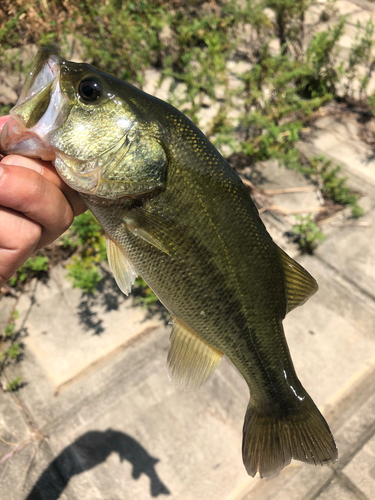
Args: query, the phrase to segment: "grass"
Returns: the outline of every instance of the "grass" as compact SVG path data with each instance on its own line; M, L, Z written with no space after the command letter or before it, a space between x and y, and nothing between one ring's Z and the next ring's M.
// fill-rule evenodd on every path
M18 0L16 8L12 0L4 0L0 9L0 62L5 71L27 73L29 60L14 56L26 43L57 44L66 58L71 57L73 44L80 48L81 58L142 88L146 69L153 67L160 71L160 81L167 78L170 83L170 101L185 112L198 124L207 103L215 103L216 112L204 130L211 141L219 148L225 147L228 154L239 153L246 157L249 165L261 160L276 159L281 164L311 178L318 186L324 198L342 206L351 206L353 217L360 217L363 212L358 202L358 195L350 190L339 166L322 157L306 160L299 152L297 144L321 107L334 100L352 100L356 93L371 113L375 108L375 94L368 93L368 84L375 64L372 55L374 40L374 26L371 21L364 25L359 24L346 62L339 61L340 49L339 42L344 33L345 17L340 16L330 29L322 26L307 40L306 14L313 0L263 0L248 2L215 0L209 3L154 0L137 2L114 0L83 0L40 2L33 0ZM75 253L68 265L68 275L74 286L92 294L102 277L100 263L106 259L104 235L94 218L87 213L77 217L68 235L64 236L61 244ZM12 281L13 285L25 283L31 277L48 272L48 257L41 255L28 260ZM320 12L320 23L328 21L335 13L334 2L329 2ZM9 103L0 103L3 113L9 109ZM362 65L369 69L364 76L361 72ZM173 92L178 86L183 92ZM147 292L143 302L148 303Z
M296 215L296 223L293 225L292 232L294 239L298 244L302 252L311 254L315 250L318 245L318 243L324 240L324 236L317 225L312 219L312 214L307 214L309 215L303 216Z
M97 284L101 281L103 277L99 267L99 263L106 259L105 239L101 227L94 217L90 212L86 212L75 218L68 234L64 236L63 241L64 246L73 248L75 252L71 260L71 263L67 265L68 272L67 276L72 282L74 288L80 288L86 292L93 292L96 288Z
M18 311L14 308L8 320L3 332L0 332L0 375L1 375L5 367L18 361L22 354L22 345L18 342L19 334L15 327L15 322L19 316ZM19 388L22 376L12 380L5 385L5 390L10 392L15 391Z
M29 258L17 272L9 281L10 285L14 287L19 287L23 285L34 277L38 276L39 277L45 276L48 271L49 267L49 260L47 256L41 255L36 255Z
M7 384L6 387L6 392L12 392L16 391L20 388L22 379L23 379L23 376L18 376Z

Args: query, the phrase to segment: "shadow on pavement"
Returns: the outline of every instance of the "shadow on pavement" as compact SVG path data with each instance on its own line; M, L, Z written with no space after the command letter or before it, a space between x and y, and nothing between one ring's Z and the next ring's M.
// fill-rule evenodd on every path
M97 284L96 293L82 292L81 299L78 309L78 315L82 324L86 331L91 331L93 335L101 335L105 331L102 325L103 321L95 310L97 306L103 307L105 312L109 312L113 310L118 310L124 297L117 285L110 271L101 266L101 272L103 276L102 280Z
M105 461L112 452L119 453L120 461L127 460L133 465L132 476L136 481L143 473L150 478L150 493L153 498L162 494L167 495L171 493L158 477L155 466L159 459L153 457L132 437L122 432L109 429L105 431L91 431L84 434L61 452L50 464L40 477L25 500L57 500L63 492L72 477L92 468Z
M133 285L131 294L133 300L123 294L118 287L110 271L103 265L100 267L103 278L98 284L96 289L96 293L82 292L80 302L78 306L78 314L81 326L83 325L84 330L92 333L92 335L100 335L104 333L103 321L100 317L100 313L96 312L98 307L103 308L105 313L114 310L118 310L126 300L131 300L132 307L140 307L145 309L145 320L155 318L159 318L167 325L170 321L170 315L163 305L158 300L154 303L146 305L145 301L139 300L144 294L144 290L141 286Z

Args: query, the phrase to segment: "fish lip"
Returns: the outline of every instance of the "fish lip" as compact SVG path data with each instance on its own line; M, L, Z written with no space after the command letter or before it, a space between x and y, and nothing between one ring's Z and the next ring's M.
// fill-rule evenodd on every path
M32 98L37 93L38 93L48 85L51 81L59 76L61 63L62 64L63 60L55 50L47 48L41 48L38 53L32 69L29 74L25 82L18 100L15 106L11 111L12 112L19 105Z
M10 116L3 128L0 134L0 150L6 154L14 154L25 155L29 157L40 158L45 161L54 161L55 155L53 148L47 146L37 134L24 127L22 123L13 116Z
M49 145L45 138L49 132L58 126L59 120L64 117L64 111L52 111L52 116L53 120L51 121L51 111L48 118L51 122L50 126L46 126L46 115L51 106L58 101L60 105L60 109L63 110L63 105L66 98L61 89L59 83L60 69L63 59L56 53L48 49L42 49L37 57L33 67L26 80L16 104L10 111L10 117L4 126L0 134L0 149L7 154L19 154L44 159L42 160L51 161L55 159L55 155L54 148ZM20 109L38 95L45 90L50 86L49 102L46 110L35 124L28 127Z

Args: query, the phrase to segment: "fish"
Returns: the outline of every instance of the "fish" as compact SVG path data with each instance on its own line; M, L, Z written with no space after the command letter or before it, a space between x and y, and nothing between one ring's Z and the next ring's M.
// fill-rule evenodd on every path
M137 275L141 276L171 314L172 322L167 367L171 382L185 390L197 390L209 379L223 356L227 356L248 384L250 396L243 427L242 457L247 473L251 476L267 477L279 471L294 459L313 465L326 465L336 462L338 454L336 444L326 421L297 377L285 337L282 321L287 313L304 302L319 289L315 279L275 243L267 231L247 190L238 175L198 128L183 114L171 105L86 63L69 62L53 49L44 48L39 51L16 104L0 136L1 149L5 154L14 153L51 161L64 182L78 192L105 231L109 265L120 289L128 295Z

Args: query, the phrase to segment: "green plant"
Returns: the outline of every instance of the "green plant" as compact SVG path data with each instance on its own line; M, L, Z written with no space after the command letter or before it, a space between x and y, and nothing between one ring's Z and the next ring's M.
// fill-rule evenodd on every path
M324 241L324 236L317 225L312 219L310 214L303 216L295 215L297 222L293 226L292 233L302 252L311 253L315 250L319 241Z
M339 204L351 207L353 217L359 217L363 215L363 210L358 203L358 194L354 193L346 184L348 179L339 175L341 171L341 166L337 165L333 165L333 162L322 155L311 157L308 161L307 166L301 167L302 174L303 173L316 181L323 195L326 199L330 199Z
M243 116L240 123L246 134L246 140L241 143L242 151L255 161L275 158L285 160L288 154L295 146L300 137L300 133L306 122L314 110L320 107L329 97L327 96L306 100L299 97L296 90L307 71L307 66L291 61L289 57L284 55L272 56L269 47L265 45L260 63L256 64L246 73L241 78L244 83L245 104L251 112L247 115Z
M135 302L145 307L150 307L155 304L159 302L158 298L155 294L148 286L142 278L137 277L134 285L136 297Z
M15 330L15 323L11 322L5 327L4 332L5 336L7 337L11 337L13 334Z
M13 106L13 104L9 104L3 105L0 104L0 116L8 115L10 111L10 110Z
M17 272L9 281L10 285L14 287L17 286L22 285L29 281L33 278L37 276L44 275L48 272L49 266L49 260L47 256L41 255L36 255L29 258Z
M307 10L314 2L314 0L266 0L264 5L275 12L274 30L280 42L281 48L282 55L293 54L296 59L300 59L302 57L305 22L305 15Z
M7 365L18 360L22 353L22 347L18 340L20 333L15 330L15 321L19 316L18 310L13 310L4 329L4 331L0 333L0 374ZM22 377L19 377L6 386L6 390L12 390L16 390ZM11 389L7 388L11 386Z
M103 278L102 274L98 266L97 261L89 259L85 259L80 256L73 256L72 263L67 265L68 272L67 276L72 282L73 288L79 288L86 292L94 292L98 284Z
M318 29L307 43L305 17L314 0L259 0L252 2L214 0L208 3L155 0L147 1L105 0L82 0L43 2L32 0L17 0L17 9L12 0L4 0L0 8L0 61L4 70L27 72L29 61L20 55L25 43L47 44L52 42L59 45L63 55L69 59L74 45L78 45L83 59L116 76L142 87L145 69L153 67L160 71L160 81L168 77L171 82L169 100L189 115L199 125L203 107L210 106L214 111L210 119L203 124L204 130L216 147L226 146L229 151L245 154L249 162L272 159L313 179L318 185L324 198L351 207L353 216L360 216L362 211L358 204L358 196L350 190L338 167L323 159L304 159L297 148L297 143L312 121L317 110L333 99L351 97L356 84L364 100L374 63L371 54L374 42L374 25L370 22L363 27L358 24L356 37L349 51L348 62L339 63L339 41L344 32L345 18L341 16L337 24L326 30ZM68 266L68 274L74 285L92 292L102 277L100 263L106 258L104 237L99 224L88 212L75 219L71 230L61 240L61 246L75 252ZM19 271L13 283L24 283L32 273L39 273L35 260ZM328 2L321 19L326 20L335 8L333 0ZM369 107L375 111L375 92L367 100ZM365 75L360 75L360 68L364 64L368 69Z
M9 358L10 359L17 359L20 355L21 353L20 346L19 344L15 342L5 351L5 353Z
M360 97L364 97L370 78L372 72L374 68L374 60L372 54L374 43L374 24L370 19L367 23L364 29L364 34L361 23L357 21L357 30L355 40L350 49L349 54L347 69L345 72L346 81L345 85L346 93L353 96L354 92L354 84L356 80L359 82ZM359 67L361 65L367 68L367 73L361 77L359 74Z
M175 44L175 49L169 52L162 71L163 78L171 76L176 80L184 83L185 92L179 97L173 99L173 104L183 109L196 121L198 120L197 112L201 109L206 96L212 99L216 98L217 90L221 89L227 92L228 88L228 73L226 69L228 60L234 49L234 39L230 35L235 24L236 10L225 9L225 15L218 16L214 9L206 10L190 7L185 9L179 9L170 17L169 22L171 37Z
M375 115L375 92L373 92L369 97L369 104L372 114Z
M72 282L74 288L79 288L86 292L93 293L96 288L98 283L103 279L103 275L100 269L100 263L106 260L106 245L103 230L91 212L86 212L75 219L67 234L62 237L64 244L72 246L76 249L76 253L72 258L72 262L67 265L68 272L67 276ZM137 297L136 302L145 306L150 306L159 300L156 296L141 278L137 278L135 284Z
M143 73L146 68L157 61L161 47L160 36L161 31L166 21L167 9L160 2L142 0L137 2L125 1L127 2L113 1L104 2L96 0L81 0L73 11L69 26L78 30L78 37L85 49L85 58L91 61L96 66L103 67L108 72L113 74L122 79L143 83ZM93 24L92 19L101 19Z
M99 267L100 262L106 259L105 239L102 228L90 212L85 212L74 219L73 223L68 233L63 239L64 245L68 244L76 248L76 253L72 258L71 263L67 265L68 272L67 276L72 282L74 288L80 288L87 292L93 292L103 277Z
M310 71L305 76L301 83L304 96L319 97L330 95L332 99L336 93L337 85L343 73L343 68L342 64L337 66L337 57L340 50L338 42L344 32L345 20L344 16L341 16L338 24L332 28L315 34L308 45L306 52L306 62Z
M19 315L19 314L18 310L13 310L10 317L9 321L4 330L4 334L5 338L8 338L13 336L15 332L15 320L18 319Z
M12 392L17 391L20 387L21 383L20 385L21 380L22 382L23 376L18 376L7 384L5 390L8 392Z

